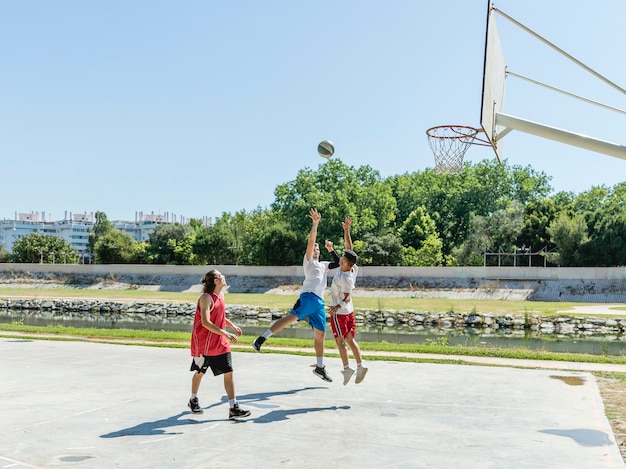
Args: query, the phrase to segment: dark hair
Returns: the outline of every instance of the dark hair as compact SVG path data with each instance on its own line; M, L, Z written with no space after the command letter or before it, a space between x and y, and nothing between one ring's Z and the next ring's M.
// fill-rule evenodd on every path
M357 254L353 251L348 249L346 249L343 254L348 261L353 265L357 263L358 259L358 258Z
M217 269L213 269L207 272L201 281L204 285L203 290L204 293L210 293L214 292L215 288L215 279L219 277L220 273Z

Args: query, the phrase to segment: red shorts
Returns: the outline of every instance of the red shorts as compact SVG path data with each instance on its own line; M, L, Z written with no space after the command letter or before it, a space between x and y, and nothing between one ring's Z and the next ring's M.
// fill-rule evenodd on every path
M332 314L330 319L332 331L335 338L349 336L347 335L351 333L354 338L356 329L354 312L351 313L346 315L334 314L333 316Z

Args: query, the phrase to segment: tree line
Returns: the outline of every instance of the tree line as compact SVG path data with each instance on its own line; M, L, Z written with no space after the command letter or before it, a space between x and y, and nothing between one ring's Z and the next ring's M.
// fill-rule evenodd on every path
M495 258L485 258L484 252L510 253L522 248L536 252L541 251L549 265L570 266L622 266L626 264L626 182L613 187L595 186L581 193L555 192L550 185L551 177L531 168L488 160L474 164L466 162L460 175L439 175L432 169L383 178L379 172L368 166L355 167L346 165L337 159L330 159L315 170L308 168L299 171L295 179L276 187L271 207L221 214L210 227L193 218L187 226L178 223L158 225L145 244L135 241L131 235L115 228L103 212L96 212L94 225L89 234L89 250L98 264L125 263L199 265L297 265L301 263L310 226L308 209L315 206L322 214L317 241L331 239L339 250L343 249L341 222L346 215L353 218L352 233L354 250L360 255L360 265L407 266L480 266L496 262ZM32 233L15 242L12 253L0 252L0 260L16 262L53 262L71 258L77 254L63 239Z

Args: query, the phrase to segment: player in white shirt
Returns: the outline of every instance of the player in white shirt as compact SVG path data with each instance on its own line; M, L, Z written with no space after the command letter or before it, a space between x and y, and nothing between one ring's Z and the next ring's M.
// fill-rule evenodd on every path
M331 297L329 311L331 318L331 326L344 368L342 372L344 386L348 383L355 371L349 364L349 360L346 343L350 348L357 364L355 384L362 382L368 370L363 364L360 348L355 338L356 328L353 305L351 296L354 288L358 271L357 261L358 257L352 249L352 241L350 233L350 227L353 220L347 216L342 224L344 232L344 243L346 248L342 256L338 259L339 267L333 278L331 286ZM336 260L338 255L332 250L331 253Z
M312 208L308 213L313 222L309 236L306 252L303 261L303 266L305 277L299 298L288 314L279 319L252 343L253 347L256 351L260 351L262 345L270 336L278 332L287 326L306 318L313 329L314 335L314 347L316 355L316 366L312 373L326 381L333 382L326 372L323 360L324 356L324 343L326 327L326 316L324 298L324 293L327 283L327 273L329 269L338 268L338 263L319 260L320 251L319 245L316 241L317 229L321 216L317 210ZM329 251L333 248L331 241L326 241L326 247Z

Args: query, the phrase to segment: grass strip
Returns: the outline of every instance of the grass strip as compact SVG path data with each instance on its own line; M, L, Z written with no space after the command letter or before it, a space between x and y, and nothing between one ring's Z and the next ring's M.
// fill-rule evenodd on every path
M531 350L520 348L502 348L459 345L447 345L443 340L421 344L410 344L383 342L359 342L364 355L374 355L378 352L391 352L395 354L430 354L464 356L576 362L587 363L626 364L626 357ZM163 331L127 329L80 328L61 326L36 326L17 323L0 323L0 330L5 337L13 337L39 339L74 340L89 340L105 342L161 346L176 348L189 347L190 332ZM285 338L274 336L271 341L271 347L290 349L302 349L302 352L286 351L277 352L307 355L313 354L312 339L292 338ZM233 351L251 351L250 345L255 337L242 335L237 344L233 344ZM326 340L326 346L328 353L332 354L336 347L334 340Z

